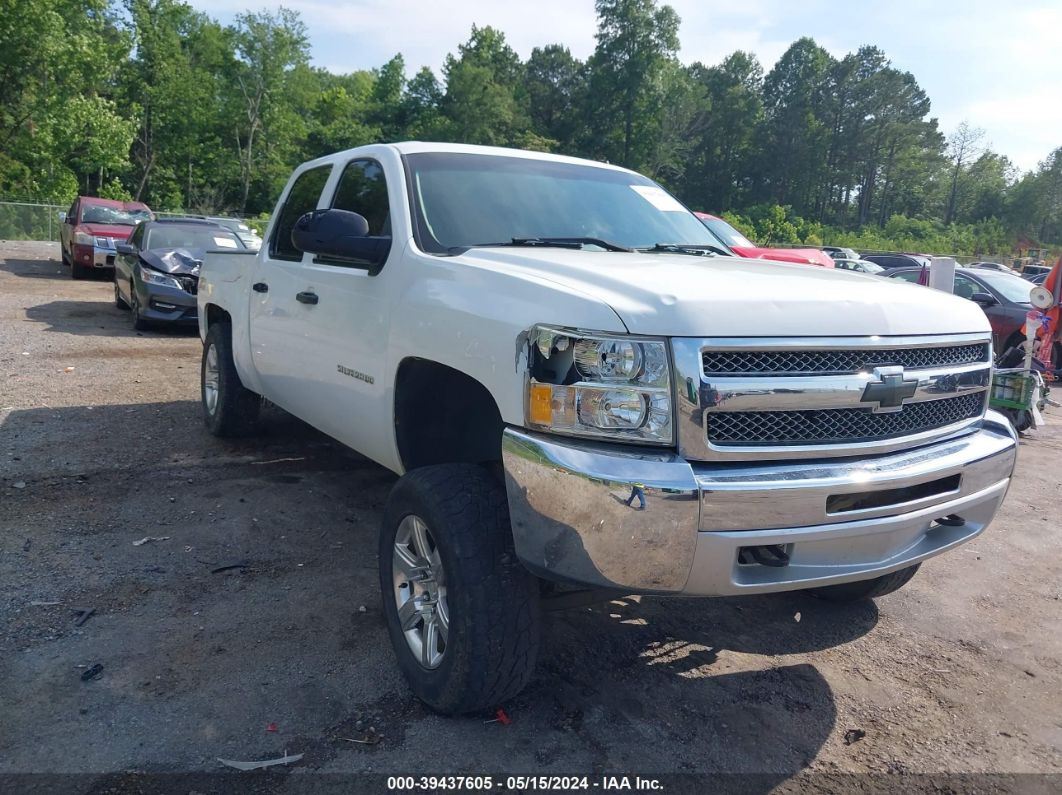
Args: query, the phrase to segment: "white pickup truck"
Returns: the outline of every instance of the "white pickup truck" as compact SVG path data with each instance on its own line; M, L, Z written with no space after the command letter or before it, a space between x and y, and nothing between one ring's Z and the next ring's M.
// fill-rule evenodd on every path
M992 357L990 327L979 306L940 292L868 275L724 256L695 215L651 180L619 167L548 154L447 144L408 143L365 146L298 166L280 198L260 253L208 253L198 289L203 407L208 428L218 436L250 432L263 397L400 475L386 505L379 537L379 566L384 612L400 667L418 696L440 712L457 713L495 704L519 691L531 676L537 651L541 602L610 592L712 597L803 589L830 600L878 597L905 585L922 561L973 538L989 524L1005 496L1016 458L1016 435L1003 417L986 409Z

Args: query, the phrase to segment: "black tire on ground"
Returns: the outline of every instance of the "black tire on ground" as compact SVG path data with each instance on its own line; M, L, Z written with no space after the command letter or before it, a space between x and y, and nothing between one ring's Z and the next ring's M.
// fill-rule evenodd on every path
M121 295L120 292L117 279L114 279L114 295L115 305L118 309L125 310L130 309L129 305Z
M130 282L129 288L130 294L130 317L133 329L139 331L147 330L151 326L150 322L143 317L141 313L139 300L134 283Z
M71 260L70 271L72 279L78 280L87 278L89 274L89 269L85 268L77 263L75 260Z
M892 593L907 584L917 572L921 564L911 566L873 579L817 588L806 589L808 593L823 600L835 602L850 602L879 597Z
M398 663L415 695L438 713L459 714L494 706L520 692L532 676L537 656L540 632L539 583L516 559L504 487L481 465L451 464L420 468L404 475L393 488L386 505L379 543L379 566L384 615ZM395 572L396 539L403 521L412 515L423 521L443 570L448 621L441 661L435 668L425 667L410 645L399 621L398 595L413 586Z
M201 366L201 400L204 412L204 421L211 434L221 437L243 436L252 433L256 426L261 406L260 396L244 387L236 370L231 347L231 329L228 323L216 322L210 326L204 345ZM211 401L208 389L209 384L214 384L215 393Z
M65 249L63 249L61 243L61 263L65 266L70 266L70 262L67 256Z

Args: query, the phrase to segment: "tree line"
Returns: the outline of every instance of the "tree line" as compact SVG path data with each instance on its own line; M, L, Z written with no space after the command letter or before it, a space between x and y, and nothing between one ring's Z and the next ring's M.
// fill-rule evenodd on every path
M0 198L66 202L79 193L140 199L157 208L250 214L269 212L294 164L328 153L372 142L410 139L452 141L547 150L619 163L658 179L691 207L725 215L763 243L804 242L971 253L1008 252L1018 240L1062 244L1062 146L1047 155L1037 169L1023 174L1002 154L989 149L982 131L967 122L947 136L931 113L930 99L912 74L894 68L879 47L864 46L838 60L809 37L796 40L767 72L752 53L736 51L717 64L684 64L678 59L680 19L673 9L654 0L597 0L596 48L584 62L559 42L536 47L525 62L508 44L502 30L476 26L436 72L424 66L410 75L401 54L374 69L338 75L311 65L307 29L295 11L246 12L227 26L177 0L0 0Z

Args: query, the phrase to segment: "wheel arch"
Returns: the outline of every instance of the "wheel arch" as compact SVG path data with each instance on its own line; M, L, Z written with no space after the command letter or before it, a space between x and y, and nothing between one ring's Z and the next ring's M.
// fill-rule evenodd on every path
M462 371L429 359L408 356L400 362L395 377L393 412L396 445L399 458L406 472L426 466L451 463L493 464L501 461L501 441L504 425L498 405L490 391L477 379Z

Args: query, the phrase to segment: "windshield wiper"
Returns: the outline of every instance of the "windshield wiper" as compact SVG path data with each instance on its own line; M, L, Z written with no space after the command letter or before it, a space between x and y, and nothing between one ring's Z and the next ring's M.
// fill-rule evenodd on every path
M716 256L718 255L729 256L729 253L718 247L710 244L687 244L665 243L656 243L652 247L641 249L638 251L649 252L656 252L675 253L699 256Z
M450 248L450 253L459 253L470 248L491 247L547 247L579 250L587 246L595 246L611 252L632 252L632 249L602 239L590 237L553 237L517 238L513 237L509 242L485 243Z

